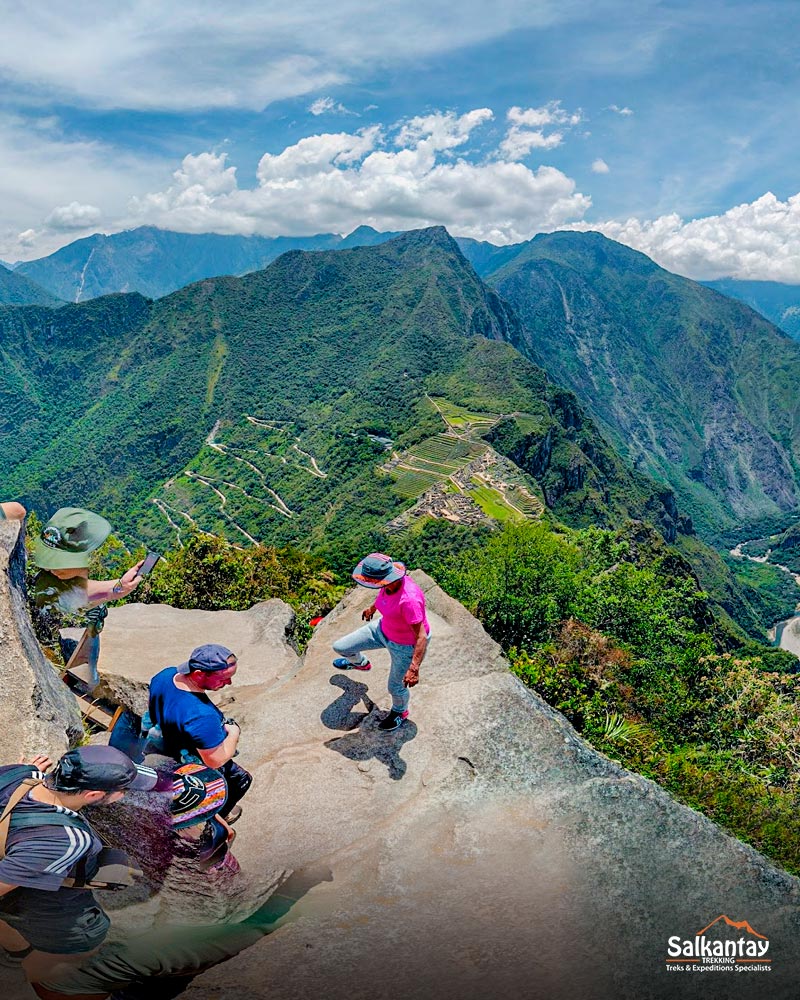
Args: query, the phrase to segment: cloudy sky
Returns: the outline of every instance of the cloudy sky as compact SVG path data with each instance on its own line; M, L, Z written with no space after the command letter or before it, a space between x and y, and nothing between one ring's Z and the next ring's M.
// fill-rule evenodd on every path
M69 5L0 0L0 260L37 258L81 236L150 224L183 231L276 235L347 232L361 224L392 230L443 223L455 234L507 244L556 228L594 228L648 253L669 269L701 279L726 275L800 283L800 59L800 5L794 0L636 0L427 0L250 2L161 4L151 0L123 0L113 5L75 0Z

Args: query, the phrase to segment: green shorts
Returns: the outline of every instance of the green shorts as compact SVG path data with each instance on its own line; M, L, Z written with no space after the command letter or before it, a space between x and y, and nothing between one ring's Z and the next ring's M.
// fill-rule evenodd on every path
M56 954L79 954L92 951L102 944L108 932L110 921L90 890L74 889L62 889L56 892L20 887L0 899L0 918L20 933L35 950Z

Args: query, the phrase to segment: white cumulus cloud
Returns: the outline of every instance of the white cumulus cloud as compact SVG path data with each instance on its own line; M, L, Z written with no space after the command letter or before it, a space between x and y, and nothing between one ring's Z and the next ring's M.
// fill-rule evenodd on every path
M0 225L0 258L12 260L51 252L65 243L64 234L80 232L73 225L63 226L62 222L77 223L81 214L74 206L102 206L105 222L117 221L124 211L131 193L151 189L154 184L163 183L166 168L160 159L146 152L126 153L100 141L72 140L65 136L56 117L25 117L0 112L0 203L4 206ZM97 225L99 218L83 212L85 224L90 228ZM29 234L21 242L19 232ZM52 219L43 225L48 214Z
M632 109L626 106L621 107L615 104L610 104L606 109L624 117L632 116L635 113Z
M252 187L238 187L235 167L228 166L225 152L186 156L170 187L130 201L131 223L149 223L181 231L277 235L301 235L327 231L346 232L363 223L384 230L406 229L443 223L453 233L501 243L515 242L582 218L592 201L577 190L574 181L550 165L533 169L495 153L477 163L468 158L473 134L493 119L492 110L480 107L460 116L450 112L414 117L387 129L378 125L353 132L326 133L306 137L276 154L263 154L257 169L257 183Z
M529 155L532 149L551 149L560 145L564 137L564 130L575 126L583 119L580 112L569 113L560 107L560 102L555 101L541 107L524 109L516 106L509 109L506 116L510 126L500 146L500 152L503 158L509 160L520 160ZM554 126L560 126L558 130L545 133L544 128Z
M591 168L594 173L601 174L607 174L611 171L608 165L602 158L596 158L592 163Z
M340 102L336 102L330 97L321 97L312 102L308 109L313 116L319 116L325 114L329 114L350 115L358 117L358 113L350 110Z
M577 223L567 228L599 230L611 238L645 253L667 269L698 280L708 280L728 276L745 280L768 280L800 285L800 192L782 201L769 192L753 202L736 206L723 214L685 221L674 213L651 220L632 218L622 222L612 221L596 224Z
M81 204L75 200L66 205L55 208L44 220L46 226L52 229L64 231L85 229L98 225L102 217L102 212L98 207L88 204Z

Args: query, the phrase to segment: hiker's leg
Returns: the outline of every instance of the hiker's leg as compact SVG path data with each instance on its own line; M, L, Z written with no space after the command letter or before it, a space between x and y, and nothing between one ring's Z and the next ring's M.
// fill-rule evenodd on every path
M0 918L0 947L10 952L18 952L26 950L29 946L29 942L13 927Z
M415 645L406 645L392 642L387 640L387 647L390 653L391 659L388 687L389 692L392 697L392 708L399 713L407 710L410 702L410 692L403 682L406 673L412 661ZM428 636L428 646L430 643L430 636Z
M353 663L362 665L367 662L367 658L363 656L363 650L372 650L385 647L387 641L380 630L378 622L370 622L355 631L344 636L333 643L333 650Z
M407 710L410 702L410 693L408 688L404 685L403 680L412 660L414 650L414 646L392 642L388 642L388 647L391 659L388 683L388 689L392 699L392 709L397 712L403 712Z
M41 983L36 982L30 984L33 991L40 1000L107 1000L112 995L108 992L100 994L95 993L89 994L67 994L56 991L42 985Z
M60 974L69 974L70 967L81 966L89 959L99 951L99 947L86 952L65 954L39 951L34 951L23 961L22 966L29 983L33 984L43 981L57 980Z
M252 783L252 775L232 760L231 760L218 769L225 779L227 787L227 796L224 808L219 814L222 818L226 818L246 793Z
M22 968L29 982L46 981L62 966L71 966L82 963L99 949L107 935L110 921L90 890L63 889L56 893L19 887L15 893L17 906L12 922L24 932L34 950L22 961Z

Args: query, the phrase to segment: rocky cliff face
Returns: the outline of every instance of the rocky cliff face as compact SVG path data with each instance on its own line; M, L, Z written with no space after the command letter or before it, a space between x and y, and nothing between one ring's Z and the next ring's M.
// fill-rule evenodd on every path
M666 272L643 255L594 233L552 233L516 247L513 259L497 258L498 269L480 272L517 311L524 331L521 340L511 341L528 357L544 367L557 382L573 391L617 448L638 469L672 485L680 505L704 528L794 510L800 497L794 385L800 362L799 346L750 309L689 280Z
M0 677L2 681L2 697L0 701L0 760L4 763L16 762L22 755L29 756L37 752L46 752L58 756L66 750L70 741L77 740L83 733L81 720L72 695L60 679L54 666L46 660L32 630L26 609L24 593L24 540L19 523L2 520L0 524Z
M692 938L721 914L747 922L770 941L769 995L780 999L797 995L800 884L697 813L674 802L663 790L599 755L554 711L512 677L500 649L469 614L422 573L414 574L427 596L433 639L412 699L410 719L393 735L376 730L381 710L388 708L386 654L376 651L371 672L352 675L331 668L331 642L357 626L371 594L354 590L320 625L301 662L287 646L277 601L259 646L251 628L241 649L241 682L226 690L226 709L243 727L239 761L255 774L234 848L243 870L228 908L247 913L284 871L329 866L334 881L319 883L296 907L296 920L195 979L185 995L196 1000L232 995L247 998L443 998L483 1000L490 997L583 998L764 997L763 975L669 973L664 969L668 937ZM104 635L107 679L135 668L140 679L169 663L158 643L143 644L144 635L161 627L164 609L139 607L112 611ZM175 903L173 883L113 915L120 926L208 920L208 900ZM181 650L222 636L223 618L183 611L170 641ZM235 639L236 618L223 628Z

